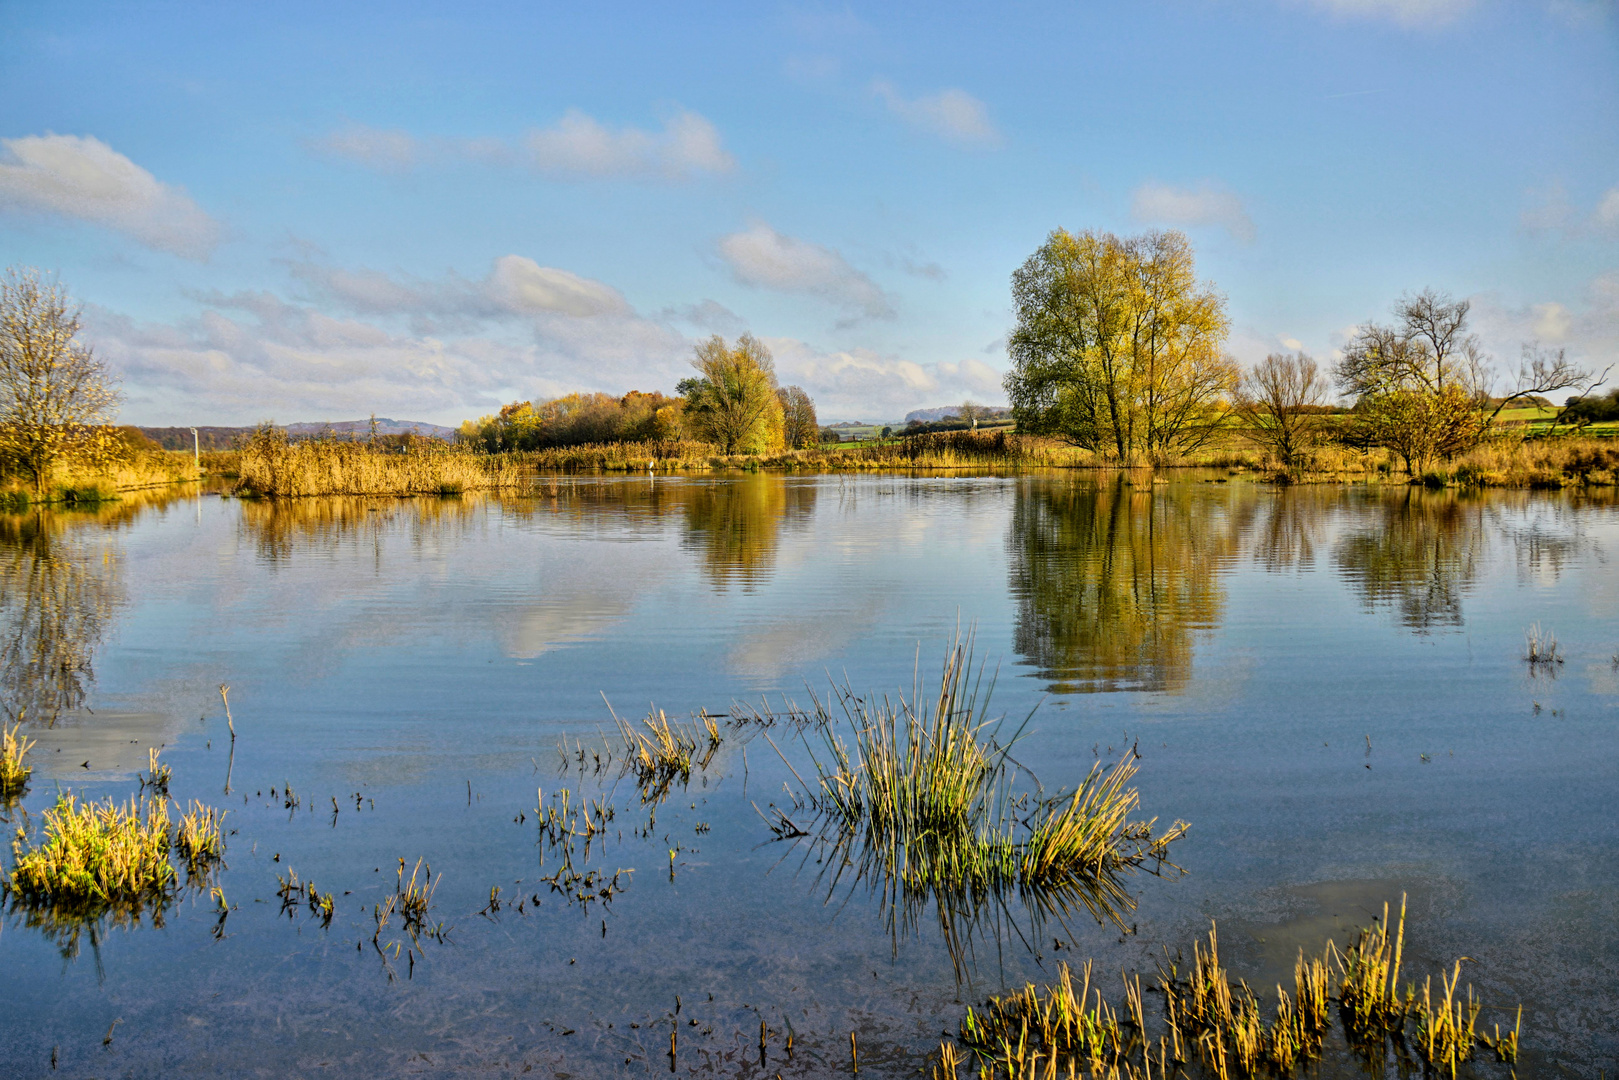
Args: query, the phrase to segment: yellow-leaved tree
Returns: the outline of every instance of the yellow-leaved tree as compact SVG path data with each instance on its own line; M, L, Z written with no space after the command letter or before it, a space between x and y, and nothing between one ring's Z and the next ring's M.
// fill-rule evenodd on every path
M1143 455L1154 461L1197 448L1219 428L1239 372L1222 350L1229 326L1223 297L1209 284L1196 281L1192 246L1182 233L1152 231L1126 239L1096 230L1073 234L1059 228L1012 276L1017 324L1007 346L1014 365L1004 381L1020 431L1060 436L1077 445L1127 462Z
M719 445L725 453L761 454L782 449L785 443L783 406L779 398L773 360L767 348L750 334L744 334L732 348L717 334L697 346L693 365L700 375L680 381L678 389L687 401L685 414L688 425L699 437Z

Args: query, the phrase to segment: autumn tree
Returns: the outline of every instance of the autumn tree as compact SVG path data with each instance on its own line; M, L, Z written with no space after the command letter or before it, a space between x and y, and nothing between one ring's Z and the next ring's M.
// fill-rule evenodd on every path
M693 364L700 376L681 381L678 388L687 401L686 414L689 425L701 436L721 446L725 453L760 453L782 446L783 409L778 396L773 360L767 348L750 334L744 334L732 348L717 334L697 346Z
M1020 431L1058 435L1077 445L1127 461L1143 453L1154 460L1195 449L1214 433L1222 416L1224 400L1237 381L1236 368L1222 352L1229 326L1223 298L1209 284L1196 281L1192 247L1183 233L1151 231L1128 239L1092 230L1075 235L1059 228L1012 276L1017 325L1008 343L1013 366L1004 381Z
M1271 452L1290 473L1298 468L1304 451L1315 443L1321 430L1319 410L1330 388L1329 380L1310 356L1301 352L1294 354L1272 353L1243 375L1234 399L1235 409L1250 436Z
M786 446L791 449L802 449L814 447L819 442L819 426L813 399L799 386L789 386L776 391L783 415L783 438Z
M1395 322L1389 326L1370 321L1357 329L1334 372L1342 394L1355 399L1356 424L1349 437L1363 444L1385 446L1401 456L1413 476L1436 459L1449 458L1480 443L1503 408L1511 402L1574 387L1591 388L1603 379L1571 363L1562 351L1549 352L1527 344L1513 389L1498 399L1490 395L1494 373L1476 335L1468 331L1469 302L1427 288L1418 294L1403 296L1394 307Z
M65 289L30 269L11 269L0 280L0 460L28 477L37 495L43 493L57 462L101 449L119 400L112 375L89 347L75 341L80 328L80 310L71 301Z

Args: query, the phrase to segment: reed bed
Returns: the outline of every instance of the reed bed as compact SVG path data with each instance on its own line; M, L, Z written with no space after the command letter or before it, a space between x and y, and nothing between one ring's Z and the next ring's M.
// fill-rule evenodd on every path
M1162 995L1162 1010L1150 1020L1144 1008L1140 977L1124 977L1124 1005L1114 1008L1094 985L1091 963L1084 966L1078 988L1067 964L1060 965L1058 980L1044 989L1031 984L968 1010L955 1043L944 1042L933 1075L938 1080L958 1077L961 1064L975 1065L981 1078L1105 1077L1138 1080L1185 1075L1194 1063L1214 1078L1288 1076L1322 1058L1336 1000L1347 1044L1372 1074L1382 1074L1391 1052L1401 1068L1418 1063L1430 1073L1454 1076L1479 1047L1492 1050L1499 1062L1516 1062L1522 1009L1511 1031L1482 1034L1477 1023L1482 1006L1469 987L1460 992L1460 961L1440 977L1437 992L1429 976L1419 997L1414 986L1399 987L1404 940L1404 905L1392 930L1387 911L1341 952L1330 941L1320 957L1307 958L1301 949L1295 966L1293 994L1277 986L1277 1004L1268 1020L1255 993L1241 979L1234 982L1219 961L1217 928L1211 927L1207 942L1194 943L1191 969L1183 976L1174 962L1160 966L1156 988Z
M294 497L324 495L392 496L429 494L450 495L476 490L517 488L519 482L519 464L511 455L488 455L451 447L413 447L400 451L377 449L366 443L340 440L288 441L283 432L263 428L249 439L237 458L237 494L273 497Z
M23 794L33 769L24 760L29 751L36 743L21 734L21 721L9 728L0 722L0 798L10 799Z

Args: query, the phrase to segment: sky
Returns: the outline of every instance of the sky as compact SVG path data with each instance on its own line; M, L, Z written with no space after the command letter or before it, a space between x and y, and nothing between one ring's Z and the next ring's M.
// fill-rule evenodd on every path
M1230 353L1243 364L1296 348L1329 362L1360 322L1389 319L1399 295L1429 287L1472 301L1471 320L1507 385L1527 344L1554 347L1596 370L1619 361L1619 6L1612 0L1151 0L1038 4L352 4L0 3L0 266L34 266L56 276L84 306L83 336L122 378L122 423L177 425L395 418L453 425L509 403L583 391L675 390L700 339L751 332L772 350L780 382L807 388L824 420L892 421L921 406L1004 402L1010 275L1053 231L1183 229L1231 314Z

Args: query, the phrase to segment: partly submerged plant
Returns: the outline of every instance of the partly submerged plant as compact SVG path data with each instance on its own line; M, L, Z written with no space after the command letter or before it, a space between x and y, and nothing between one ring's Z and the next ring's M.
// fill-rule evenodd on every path
M1532 665L1551 665L1564 663L1559 644L1554 633L1549 630L1543 630L1538 621L1525 629L1526 651L1524 659Z
M21 794L25 789L33 767L24 763L24 758L35 743L20 734L21 722L8 729L0 723L0 798L11 798Z
M82 803L71 792L60 794L54 806L44 811L44 841L36 847L28 846L26 834L20 828L13 841L14 865L7 882L22 901L91 910L163 898L174 883L176 873L169 859L170 839L167 801L134 798L122 806L112 801Z

